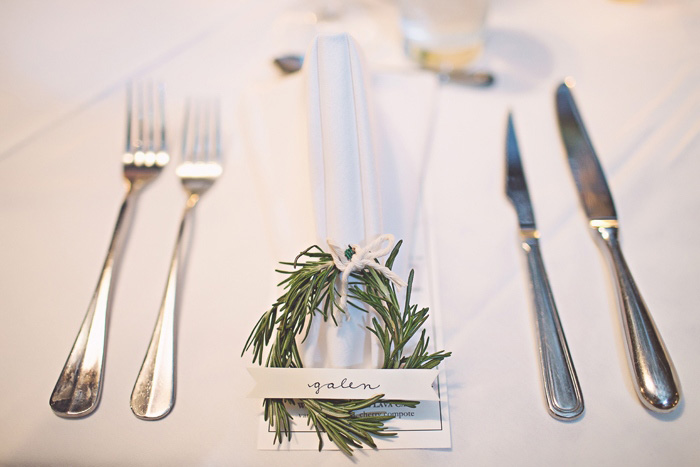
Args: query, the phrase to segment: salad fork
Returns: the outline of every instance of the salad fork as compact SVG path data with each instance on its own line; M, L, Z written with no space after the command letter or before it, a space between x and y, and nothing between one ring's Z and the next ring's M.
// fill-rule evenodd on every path
M110 308L113 279L115 274L114 267L121 252L121 245L127 233L133 207L141 190L160 173L169 160L166 144L164 110L164 88L159 84L155 90L153 83L138 86L135 97L131 82L127 87L126 147L122 162L126 191L117 219L99 280L76 339L50 398L50 406L58 416L72 418L85 417L95 410L99 402L102 384L108 312Z
M175 319L177 296L179 261L182 241L194 208L202 196L213 184L223 172L221 148L220 115L218 103L209 102L196 105L191 115L191 103L186 104L182 149L182 162L175 171L188 195L180 224L172 256L165 290L157 320L148 349L131 395L131 409L138 418L146 420L156 420L164 417L171 412L175 399Z

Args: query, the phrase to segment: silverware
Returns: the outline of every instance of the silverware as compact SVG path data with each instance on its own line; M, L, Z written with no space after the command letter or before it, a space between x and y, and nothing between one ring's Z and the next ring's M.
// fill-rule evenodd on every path
M457 69L452 71L436 72L439 78L442 83L447 83L451 82L457 84L480 87L487 87L491 85L495 82L495 78L491 73L485 72L475 72ZM304 56L291 54L280 56L274 59L274 63L284 74L292 74L302 69ZM436 71L431 69L429 71Z
M274 58L273 62L283 73L287 74L291 74L300 71L303 65L304 57L303 55L288 54L290 55L284 55Z
M126 194L120 209L105 261L97 286L74 344L50 398L50 406L57 415L71 418L84 417L94 411L99 402L103 377L103 369L108 317L111 301L111 293L114 274L114 266L118 261L134 205L141 190L160 173L169 160L166 145L164 111L164 90L162 85L155 90L153 84L138 87L134 98L131 83L127 88L127 112L126 149L123 159L123 172L126 184ZM134 118L134 102L137 110Z
M183 129L182 162L175 171L188 195L180 224L170 265L165 291L156 323L148 349L131 395L131 409L138 418L146 420L155 420L165 417L172 409L175 399L175 316L176 312L179 263L183 240L193 210L202 196L213 184L223 172L221 145L219 104L210 102L197 105L190 116L190 103L187 104Z
M681 398L679 380L661 337L634 281L622 254L618 238L618 221L611 194L600 164L586 131L570 90L571 84L565 82L558 87L556 93L556 104L559 126L571 169L589 225L607 256L615 274L623 327L625 332L628 356L631 370L635 379L637 393L643 405L652 411L667 412L677 407Z
M539 233L537 229L513 125L512 114L508 115L506 146L506 193L515 208L518 218L523 249L526 255L530 276L530 282L535 306L539 345L539 352L543 385L549 413L555 418L570 420L579 417L584 412L584 403L578 379L559 317L541 254L539 243Z

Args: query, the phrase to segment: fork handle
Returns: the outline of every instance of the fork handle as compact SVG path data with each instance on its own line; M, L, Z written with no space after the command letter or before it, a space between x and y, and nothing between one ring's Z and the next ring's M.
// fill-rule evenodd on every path
M171 411L175 401L175 319L177 296L179 261L183 239L193 209L198 198L190 197L183 212L172 256L165 290L158 316L148 349L133 389L130 402L133 413L139 418L145 420L156 420L167 416Z
M114 266L120 252L123 238L128 230L133 205L136 200L137 190L130 186L120 208L103 268L86 314L67 360L50 397L50 406L56 415L68 418L77 418L86 416L93 412L98 405L101 394L108 312L110 308Z
M555 303L542 258L538 239L534 236L524 236L522 246L526 253L530 276L535 307L541 368L543 385L549 413L555 418L565 420L571 420L581 416L585 408L580 386Z

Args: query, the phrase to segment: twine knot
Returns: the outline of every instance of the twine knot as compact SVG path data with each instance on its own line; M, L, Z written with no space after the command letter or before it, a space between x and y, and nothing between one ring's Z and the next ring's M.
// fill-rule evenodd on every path
M387 267L376 261L376 259L385 256L391 252L394 244L394 236L390 234L385 234L379 236L369 244L363 248L358 245L348 245L347 249L343 250L343 248L337 245L331 240L327 238L327 243L330 248L330 253L337 269L342 272L340 289L341 293L339 305L342 310L346 309L348 297L348 282L351 274L355 271L360 271L366 268L372 268L401 288L407 284L396 274Z

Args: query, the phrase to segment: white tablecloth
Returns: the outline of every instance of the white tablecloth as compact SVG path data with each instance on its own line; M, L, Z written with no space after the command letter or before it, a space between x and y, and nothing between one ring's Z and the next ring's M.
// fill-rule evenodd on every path
M352 465L341 452L275 452L255 450L258 400L244 398L250 387L240 350L253 324L270 303L277 278L271 270L280 257L258 198L257 175L242 146L240 99L251 84L281 79L269 63L272 55L306 42L307 33L292 30L288 1L62 2L5 1L0 8L0 217L0 460L1 464L130 465ZM453 447L447 450L356 452L362 465L696 465L700 460L700 354L699 273L700 151L700 6L695 1L530 1L494 0L488 21L487 44L478 66L495 71L498 81L490 90L444 85L435 95L435 123L427 150L425 197L430 200L445 348L454 352L447 369ZM78 329L99 272L122 195L120 157L123 139L125 81L143 78L165 80L172 127L178 127L185 95L216 94L223 100L227 172L199 205L182 297L179 336L177 405L162 422L142 422L133 416L127 404L155 319L184 196L171 167L141 196L115 290L102 401L94 415L82 420L62 420L52 413L47 401ZM629 374L610 274L586 226L556 127L553 90L569 74L577 79L576 98L613 191L620 219L625 255L677 368L686 402L671 415L652 415L637 401ZM542 241L544 257L587 406L585 416L574 424L555 421L546 413L538 373L534 328L525 265L518 245L515 215L504 195L504 136L507 109L512 109ZM375 1L376 18L351 24L377 73L404 67L393 3Z

